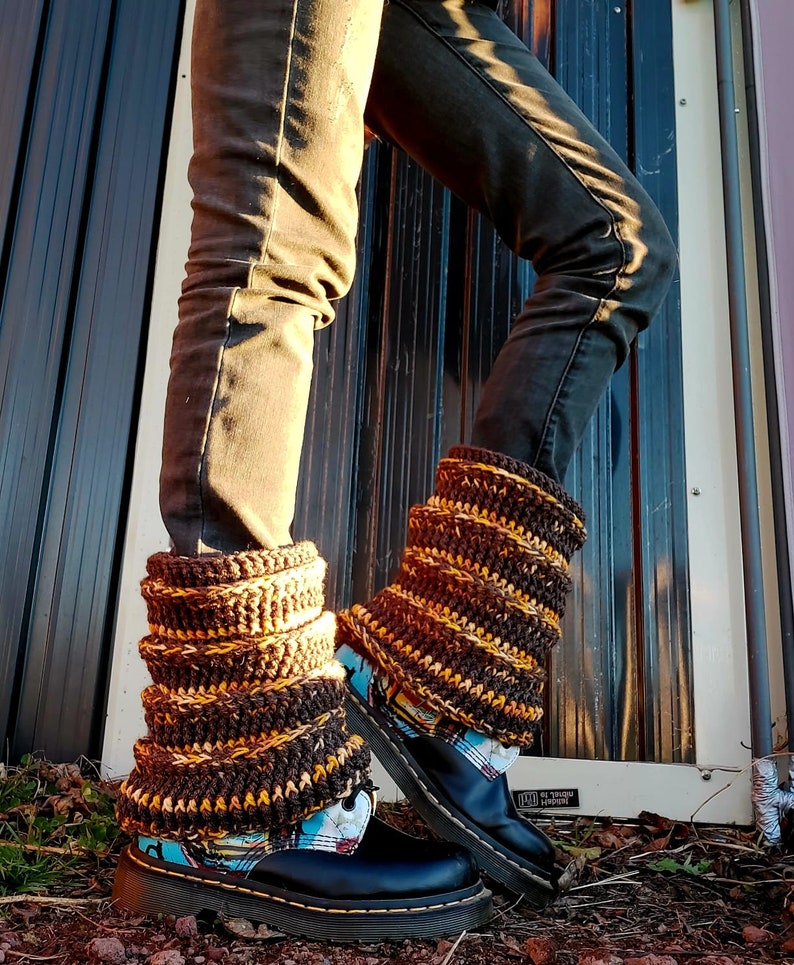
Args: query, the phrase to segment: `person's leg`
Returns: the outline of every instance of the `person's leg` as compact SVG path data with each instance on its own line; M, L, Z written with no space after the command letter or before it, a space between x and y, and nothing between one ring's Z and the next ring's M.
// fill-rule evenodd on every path
M313 331L333 319L332 301L347 292L353 276L357 219L356 187L363 149L363 115L381 16L378 0L273 0L264 4L233 0L226 3L198 2L194 32L193 85L194 152L189 173L194 194L192 238L174 342L166 407L160 508L177 552L235 551L288 544L312 369Z
M120 861L113 897L135 911L186 914L208 909L266 922L279 929L321 939L344 940L443 934L484 923L492 907L469 855L458 846L418 843L373 819L374 796L368 778L369 751L360 736L348 732L343 706L345 670L333 659L335 618L323 609L325 565L311 543L291 545L290 530L310 379L313 329L333 318L330 300L343 294L351 282L357 219L355 191L363 146L363 111L382 11L376 0L198 0L194 33L193 92L195 152L190 171L194 195L193 232L168 391L160 504L175 550L151 556L142 586L151 630L139 646L154 682L142 694L149 735L135 745L136 767L122 787L117 811L123 827L137 839Z
M534 56L489 7L467 0L393 0L387 9L366 115L372 129L401 146L444 184L493 222L503 240L519 255L531 260L539 277L495 363L478 408L471 442L527 463L559 481L615 369L625 360L634 337L649 323L667 291L676 260L675 248L658 210L620 158Z
M520 746L530 745L541 714L544 655L559 638L571 554L584 540L583 513L558 484L607 383L665 294L676 259L672 243L657 210L626 167L534 57L487 5L467 0L393 0L387 8L366 117L372 130L398 144L477 210L489 216L511 249L532 261L539 278L495 364L476 415L472 448L456 448L440 464L433 496L410 512L408 542L397 579L370 601L341 616L341 657L353 670L354 718L416 806L440 833L467 843L491 875L542 904L554 889L553 847L513 809L504 774Z

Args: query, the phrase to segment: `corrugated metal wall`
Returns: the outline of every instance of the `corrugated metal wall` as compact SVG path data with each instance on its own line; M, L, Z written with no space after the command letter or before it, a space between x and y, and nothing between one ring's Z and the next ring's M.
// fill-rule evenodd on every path
M0 115L5 143L0 156L0 225L4 226L0 262L0 506L0 733L12 759L39 748L55 759L98 752L114 606L119 544L129 472L130 442L139 383L139 357L145 326L164 135L167 129L175 51L183 14L180 0L33 0L0 3Z
M114 608L119 539L124 512L160 175L175 50L182 17L180 0L34 0L24 5L0 2L0 110L8 147L0 157L0 213L6 226L0 268L3 299L0 309L0 511L4 523L0 559L0 735L8 733L13 757L37 747L55 758L95 752L99 743ZM295 535L315 538L332 564L330 591L336 605L364 598L387 581L399 558L408 506L427 497L436 460L451 443L467 437L479 392L498 348L532 283L531 269L504 250L492 230L405 158L380 145L368 153L362 178L359 276L333 327L318 337L315 381ZM550 712L545 751L564 756L671 761L692 759L691 704L678 300L674 289L662 314L616 379L570 472L569 487L588 509L592 537L578 563L565 643L551 663ZM596 0L512 0L504 14L636 169L675 231L676 199L670 4L644 0L626 4Z
M408 506L427 497L438 457L451 444L468 436L478 395L494 357L532 284L532 268L514 258L495 237L492 228L434 183L414 162L379 144L367 156L361 190L363 216L358 279L334 326L318 338L314 395L304 456L304 486L294 533L317 540L332 564L330 593L337 604L364 599L388 580L400 558ZM624 760L690 761L693 753L679 302L676 286L655 324L643 337L629 364L618 373L569 474L568 486L587 508L591 538L576 564L574 597L566 622L565 640L551 662L545 752L556 756ZM639 0L626 4L594 0L513 0L505 16L633 167L676 232L676 176L670 4Z

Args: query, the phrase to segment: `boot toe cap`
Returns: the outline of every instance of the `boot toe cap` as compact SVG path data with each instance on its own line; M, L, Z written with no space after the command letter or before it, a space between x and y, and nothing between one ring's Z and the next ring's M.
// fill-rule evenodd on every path
M446 895L476 886L480 879L477 864L465 848L450 843L416 839L393 828L376 818L372 818L361 843L353 854L340 854L308 850L286 851L273 854L263 859L249 875L259 882L302 894L314 895L321 898L353 899L368 898L395 899Z

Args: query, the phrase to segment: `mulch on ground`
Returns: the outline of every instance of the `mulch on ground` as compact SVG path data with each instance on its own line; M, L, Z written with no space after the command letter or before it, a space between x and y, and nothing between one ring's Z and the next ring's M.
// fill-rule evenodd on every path
M281 965L492 965L523 962L533 965L712 965L794 962L794 857L782 849L761 848L752 829L687 825L649 814L637 822L619 823L607 818L560 821L545 827L557 844L560 860L568 866L565 893L549 908L537 913L518 897L494 888L497 914L487 929L437 940L348 945L321 944L272 934L255 922L138 917L114 908L110 900L115 861L124 842L118 835L100 847L95 840L75 846L71 838L47 847L57 855L73 850L80 864L49 881L43 894L7 893L0 864L0 964L37 962L163 965L204 965L210 963ZM35 813L44 824L59 806L69 828L94 820L84 814L79 822L74 815L86 810L86 778L73 767L47 772L62 782L57 794L39 797L23 816L29 825ZM44 857L12 829L20 811L4 810L0 797L0 848L22 849L31 861ZM430 834L409 806L401 804L381 808L391 822L416 834ZM102 786L102 794L112 798L113 786Z

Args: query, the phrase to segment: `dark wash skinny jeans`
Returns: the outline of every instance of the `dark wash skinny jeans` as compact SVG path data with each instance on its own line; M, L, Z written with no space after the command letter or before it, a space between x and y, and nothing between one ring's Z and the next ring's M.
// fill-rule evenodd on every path
M656 207L608 144L487 3L465 0L369 0L198 0L193 40L194 154L189 172L195 200L192 239L174 343L166 411L160 507L177 552L186 555L288 544L311 377L314 330L333 320L332 302L347 292L353 276L357 220L356 189L363 152L363 118L377 134L398 144L467 203L490 218L511 250L532 261L538 277L484 388L472 442L532 464L559 481L611 376L659 306L675 267L674 247Z

